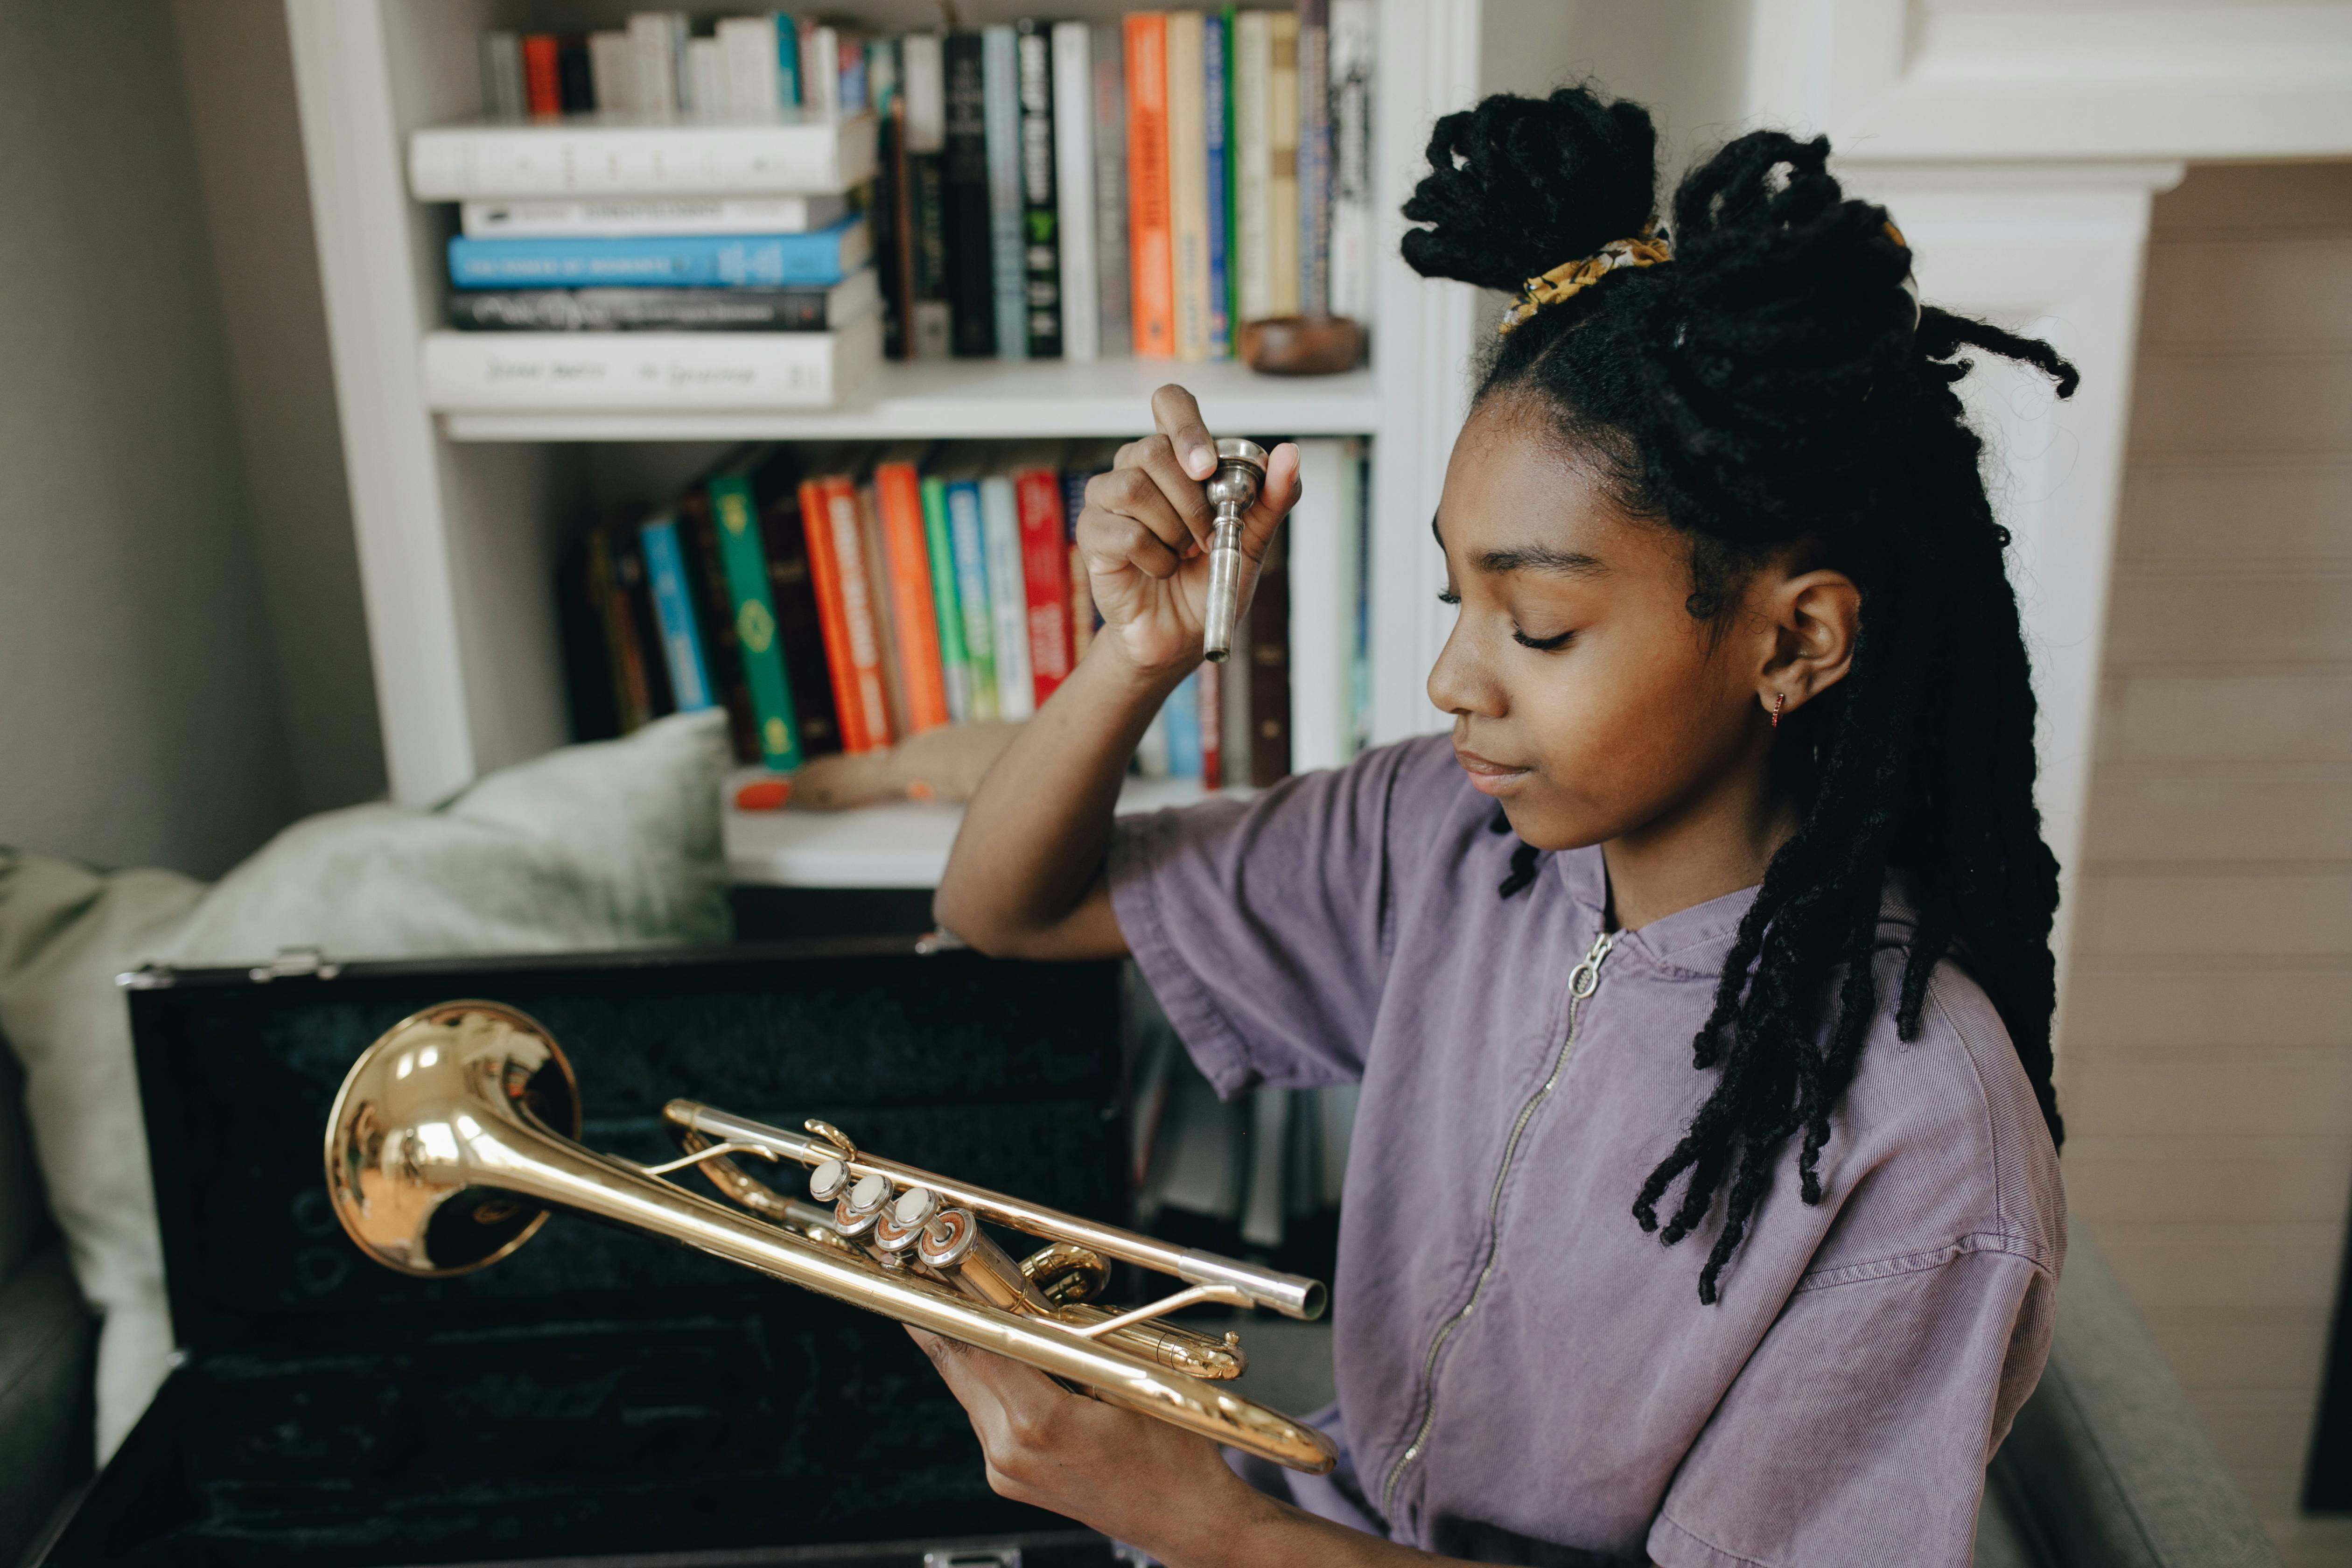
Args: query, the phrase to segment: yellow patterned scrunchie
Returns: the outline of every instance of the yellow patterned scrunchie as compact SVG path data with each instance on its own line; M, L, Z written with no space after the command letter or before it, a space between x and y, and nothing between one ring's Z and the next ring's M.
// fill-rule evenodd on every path
M1658 230L1654 218L1644 225L1640 237L1612 241L1591 255L1565 263L1527 282L1518 300L1503 317L1497 331L1506 335L1533 316L1542 307L1569 300L1612 271L1623 268L1647 268L1673 259L1667 234Z

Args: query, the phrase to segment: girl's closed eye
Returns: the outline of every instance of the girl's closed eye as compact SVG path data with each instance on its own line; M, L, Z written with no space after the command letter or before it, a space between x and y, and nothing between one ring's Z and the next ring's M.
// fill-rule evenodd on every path
M1566 647L1574 636L1573 628L1548 636L1539 637L1515 626L1512 634L1515 641L1524 647L1545 652L1557 651Z

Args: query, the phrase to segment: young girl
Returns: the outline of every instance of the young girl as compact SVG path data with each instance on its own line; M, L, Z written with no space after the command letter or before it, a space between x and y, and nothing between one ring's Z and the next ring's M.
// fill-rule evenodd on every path
M1247 1487L1203 1439L1066 1393L1024 1366L927 1341L980 1433L995 1486L1142 1547L1167 1563L1654 1563L1674 1568L1968 1563L1986 1462L2043 1367L2064 1240L2050 1056L2055 873L2032 800L2033 707L2015 601L1955 385L1971 344L2075 380L2049 348L1917 303L1907 247L1883 209L1842 196L1822 142L1748 134L1689 175L1659 227L1648 113L1574 88L1540 101L1500 96L1437 124L1404 255L1421 273L1524 290L1490 356L1433 521L1459 618L1427 686L1453 728L1234 802L1114 821L1118 784L1147 720L1200 657L1212 440L1180 388L1155 398L1158 430L1091 485L1077 531L1105 626L1081 668L1031 722L974 800L936 905L942 922L986 951L1040 958L1133 954L1200 1065L1222 1090L1362 1080L1335 1283L1338 1472ZM1297 449L1277 447L1249 527L1253 557L1298 494Z

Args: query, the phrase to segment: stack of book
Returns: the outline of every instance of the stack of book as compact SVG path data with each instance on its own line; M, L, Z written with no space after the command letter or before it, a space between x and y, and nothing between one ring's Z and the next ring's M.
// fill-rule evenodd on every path
M1114 447L1100 443L747 446L730 453L661 509L627 511L587 531L561 570L558 604L575 738L621 734L667 712L725 707L740 760L787 772L826 752L866 752L950 722L1025 719L1068 677L1098 626L1072 538L1087 480L1108 467ZM1290 772L1287 577L1278 542L1251 607L1244 657L1198 670L1168 702L1139 749L1137 768L1148 776L1199 779L1204 786L1271 783Z
M1124 354L1194 361L1232 357L1245 321L1325 311L1368 321L1371 310L1370 106L1374 0L1300 0L1296 10L1142 10L1112 23L1025 21L966 32L873 36L781 13L717 19L706 37L682 12L638 13L625 30L578 36L490 34L484 38L485 111L520 127L552 116L677 113L706 124L797 112L877 115L877 169L849 205L866 216L882 296L884 351L891 358L1094 359ZM458 326L549 325L523 306L473 304L456 314ZM705 200L662 220L730 225L745 235L753 214ZM710 309L688 318L664 305L666 327L726 330L765 323ZM589 325L620 325L625 306L541 305ZM468 209L469 239L523 232L493 226ZM701 172L679 169L677 191L638 194L682 195Z

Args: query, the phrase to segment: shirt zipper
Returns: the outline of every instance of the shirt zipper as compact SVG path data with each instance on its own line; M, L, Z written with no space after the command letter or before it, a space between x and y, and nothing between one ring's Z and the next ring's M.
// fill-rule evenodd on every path
M1424 1411L1412 1439L1389 1471L1382 1489L1381 1514L1391 1519L1394 1494L1407 1468L1422 1454L1435 1419L1434 1370L1443 1347L1479 1303L1497 1265L1499 1246L1499 1205L1525 1129L1558 1084L1575 1044L1580 1006L1596 990L1600 968L1613 946L1614 933L1603 930L1570 978L1570 1003L1566 1031L1549 1073L1522 1106L1512 1127L1491 1190L1487 1215L1488 1242L1486 1257L1466 1302L1439 1327L1429 1346L1423 1365Z

